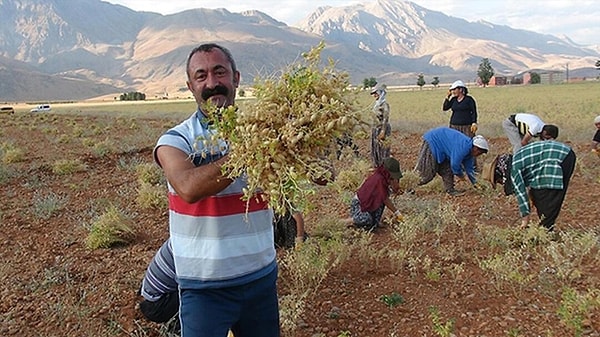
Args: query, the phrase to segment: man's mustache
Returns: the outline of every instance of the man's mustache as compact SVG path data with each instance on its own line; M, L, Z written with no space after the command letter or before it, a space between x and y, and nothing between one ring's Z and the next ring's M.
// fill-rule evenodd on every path
M211 97L215 95L220 95L227 96L228 94L228 88L224 86L220 85L213 88L207 88L202 91L201 95L202 99L206 101L207 100Z

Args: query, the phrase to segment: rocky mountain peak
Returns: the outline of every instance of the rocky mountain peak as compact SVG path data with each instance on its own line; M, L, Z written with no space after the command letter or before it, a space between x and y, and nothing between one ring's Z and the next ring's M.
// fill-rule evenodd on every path
M299 58L301 54L324 40L327 44L322 57L337 60L340 68L348 72L353 83L360 83L365 78L375 76L393 85L413 83L417 73L444 78L473 78L481 58L489 58L497 74L516 74L532 69L563 69L567 62L572 71L578 68L593 68L600 51L575 44L570 39L515 29L482 21L471 22L421 7L409 1L385 0L340 7L320 7L293 28L255 9L234 14L226 9L196 8L168 15L135 11L99 0L0 0L0 100L45 99L77 99L88 94L98 96L104 91L121 92L133 90L146 92L148 98L168 90L173 98L179 93L186 95L184 62L190 50L203 42L218 42L229 48L236 57L242 76L242 85L251 84L256 75L271 74ZM32 68L38 80L23 81ZM7 65L6 60L23 63L18 69Z

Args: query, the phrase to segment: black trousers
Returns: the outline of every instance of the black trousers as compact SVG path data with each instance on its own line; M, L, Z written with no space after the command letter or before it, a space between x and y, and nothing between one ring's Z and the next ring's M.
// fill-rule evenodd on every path
M176 290L175 292L166 293L161 296L159 300L152 302L145 299L139 303L140 307L140 310L146 319L158 323L165 323L178 314L179 308L179 294Z
M573 173L576 161L575 153L571 150L560 165L563 172L563 189L559 190L555 189L530 189L530 195L533 205L537 208L537 213L540 219L540 225L544 226L550 231L554 230L554 225L562 207L571 177Z

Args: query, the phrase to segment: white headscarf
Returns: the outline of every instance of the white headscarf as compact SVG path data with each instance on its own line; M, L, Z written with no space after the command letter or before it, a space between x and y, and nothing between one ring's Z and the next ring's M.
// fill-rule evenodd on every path
M380 86L378 85L373 92L373 93L377 93L379 96L379 98L375 101L374 106L375 107L377 107L384 103L386 100L386 85L384 84Z

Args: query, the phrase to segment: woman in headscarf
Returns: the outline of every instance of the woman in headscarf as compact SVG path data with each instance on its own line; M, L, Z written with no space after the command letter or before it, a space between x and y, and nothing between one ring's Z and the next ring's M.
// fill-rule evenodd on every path
M393 212L397 220L402 221L403 217L400 212L395 206L389 197L392 192L396 193L399 189L399 180L402 176L399 163L395 158L390 157L383 159L383 164L377 167L375 171L364 181L353 198L350 207L351 222L356 227L371 231L375 230L380 224L383 213L386 206Z
M373 110L375 121L372 129L371 140L371 159L374 168L382 165L384 159L390 156L391 152L389 142L387 139L391 134L391 126L389 122L390 111L390 107L386 99L386 85L378 85L371 90L371 94L375 99Z

